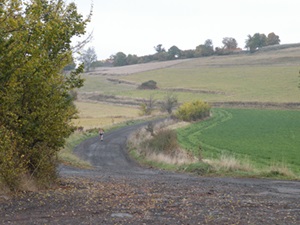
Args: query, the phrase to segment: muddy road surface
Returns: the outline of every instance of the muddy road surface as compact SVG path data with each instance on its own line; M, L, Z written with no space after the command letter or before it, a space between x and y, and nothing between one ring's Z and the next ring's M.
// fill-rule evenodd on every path
M259 179L215 178L198 177L193 175L170 172L141 167L127 155L126 142L129 134L142 125L134 125L105 134L103 143L98 136L85 141L76 147L75 154L91 163L94 169L86 170L63 166L59 168L61 179L59 186L47 191L29 192L22 193L12 198L5 196L0 197L0 224L273 224L300 224L300 181L287 181Z

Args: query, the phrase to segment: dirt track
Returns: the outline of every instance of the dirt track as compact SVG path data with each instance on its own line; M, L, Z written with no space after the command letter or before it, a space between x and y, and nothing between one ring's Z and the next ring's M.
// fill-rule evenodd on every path
M126 142L128 135L138 127L136 125L105 134L104 141L100 142L98 137L92 138L79 145L75 150L76 154L92 163L94 170L83 170L63 166L59 168L62 179L59 187L49 191L25 193L12 199L0 199L0 224L300 224L300 182L251 179L219 178L208 178L174 173L146 168L142 168L128 157L126 149Z

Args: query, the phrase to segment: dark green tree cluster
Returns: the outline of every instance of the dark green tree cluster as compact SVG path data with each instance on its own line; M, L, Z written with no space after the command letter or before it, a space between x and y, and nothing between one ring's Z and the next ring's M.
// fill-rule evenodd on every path
M111 57L113 60L113 66L122 66L136 64L138 63L138 57L135 55L133 55L129 54L128 57L125 53L121 52L120 52L116 53L117 54L111 56Z
M47 184L53 182L56 177L56 165L57 161L56 154L64 144L66 139L73 131L71 120L77 113L70 92L74 89L83 86L83 81L79 75L83 69L82 65L67 75L62 73L63 69L72 62L72 53L74 49L71 45L71 39L75 36L82 36L85 32L86 26L90 19L90 15L85 19L78 13L75 3L66 4L63 0L33 0L29 1L13 0L2 0L0 6L0 182L4 183L11 189L16 189L24 176L32 177L41 184Z
M267 37L265 34L257 33L256 32L253 36L249 35L248 36L248 40L247 38L245 47L251 52L254 52L259 48L272 45L280 44L280 41L279 36L272 32L273 33L269 33Z

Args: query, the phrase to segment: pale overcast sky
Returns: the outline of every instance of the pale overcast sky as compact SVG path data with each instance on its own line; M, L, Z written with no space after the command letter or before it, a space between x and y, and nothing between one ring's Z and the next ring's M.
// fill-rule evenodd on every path
M236 39L239 47L244 48L246 39L248 34L263 33L267 35L272 32L280 36L281 44L292 43L300 43L300 0L294 0L184 0L93 0L93 14L92 21L88 27L89 32L93 30L93 40L87 47L91 46L95 48L99 60L108 58L112 55L120 51L126 54L134 54L141 56L155 53L154 47L161 43L167 51L173 44L182 50L195 49L198 45L203 44L208 39L212 39L214 47L221 47L223 38L226 37L232 37ZM77 4L79 12L84 15L88 14L92 0L68 0L67 2L73 1Z

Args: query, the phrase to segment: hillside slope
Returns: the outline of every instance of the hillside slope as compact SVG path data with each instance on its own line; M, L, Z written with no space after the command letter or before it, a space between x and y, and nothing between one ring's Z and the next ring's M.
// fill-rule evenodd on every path
M187 66L196 64L200 66L221 66L244 65L299 65L300 59L300 44L298 45L289 45L293 47L286 47L282 49L273 47L274 48L264 48L255 53L243 53L231 55L223 56L214 56L197 58L176 60L159 62L154 62L118 67L100 67L89 73L89 75L126 75L130 74L143 72L151 70L174 67L179 67L183 65Z
M147 63L120 67L100 68L84 76L86 80L84 87L80 90L79 98L83 101L108 101L114 103L122 104L122 101L126 102L136 102L131 105L139 105L141 100L149 98L150 95L155 95L155 98L159 100L163 99L167 91L171 91L177 95L180 102L182 102L200 99L213 103L250 103L256 105L256 103L262 104L262 107L275 103L285 104L281 107L286 108L287 104L298 107L300 98L300 94L298 86L299 78L300 47L296 47L277 49L278 45L274 50L262 50L252 54L248 53L242 53L225 56L215 56L190 59ZM138 85L149 80L153 80L157 82L159 89L150 91L137 89ZM113 98L117 98L117 101L109 101Z

